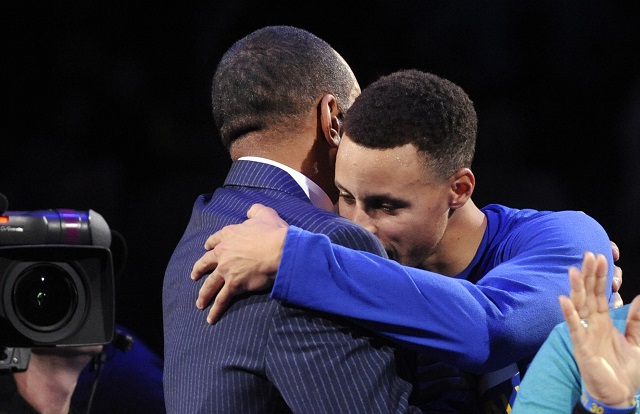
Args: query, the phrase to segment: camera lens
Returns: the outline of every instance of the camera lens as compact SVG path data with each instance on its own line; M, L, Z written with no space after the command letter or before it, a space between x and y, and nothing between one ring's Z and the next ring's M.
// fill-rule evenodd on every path
M77 290L69 274L59 267L51 264L36 264L23 271L16 281L13 293L13 300L16 314L25 324L33 329L46 332L54 330L68 322L77 307Z

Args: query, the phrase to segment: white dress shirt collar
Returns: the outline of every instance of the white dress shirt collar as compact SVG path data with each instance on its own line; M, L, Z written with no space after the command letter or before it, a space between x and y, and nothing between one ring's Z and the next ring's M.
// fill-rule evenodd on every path
M317 184L301 173L281 163L265 158L252 156L240 157L239 160L244 160L263 163L275 166L287 172L300 186L306 194L314 206L329 211L335 211L334 206L329 197Z

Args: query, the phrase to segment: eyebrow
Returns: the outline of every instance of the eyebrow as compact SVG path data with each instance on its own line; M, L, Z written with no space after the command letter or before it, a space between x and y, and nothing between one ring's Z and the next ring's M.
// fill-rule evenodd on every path
M363 199L365 203L370 204L381 204L385 202L389 202L393 204L397 207L405 207L411 205L408 201L400 199L394 197L389 194L373 194L364 197Z

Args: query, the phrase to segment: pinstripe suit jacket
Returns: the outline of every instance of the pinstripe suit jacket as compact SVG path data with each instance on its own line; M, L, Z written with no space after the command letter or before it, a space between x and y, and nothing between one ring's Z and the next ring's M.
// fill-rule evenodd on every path
M168 265L163 286L164 343L165 359L164 386L168 413L382 413L415 412L407 403L411 385L397 376L394 349L385 342L335 317L283 305L269 298L268 293L240 296L214 326L206 324L205 313L196 309L195 300L203 280L194 283L189 277L193 264L204 252L204 242L210 234L226 225L245 221L248 207L257 202L273 207L289 224L329 235L334 242L358 249L384 254L377 239L352 223L334 214L314 207L302 189L288 173L274 166L257 162L240 160L234 163L222 188L217 189L213 195L203 195L196 201L189 224Z

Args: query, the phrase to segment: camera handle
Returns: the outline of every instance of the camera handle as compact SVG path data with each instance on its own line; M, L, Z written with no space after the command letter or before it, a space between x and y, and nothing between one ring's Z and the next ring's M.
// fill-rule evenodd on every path
M28 367L31 354L31 348L17 348L0 346L0 370L10 369L14 372L19 372L26 371Z

